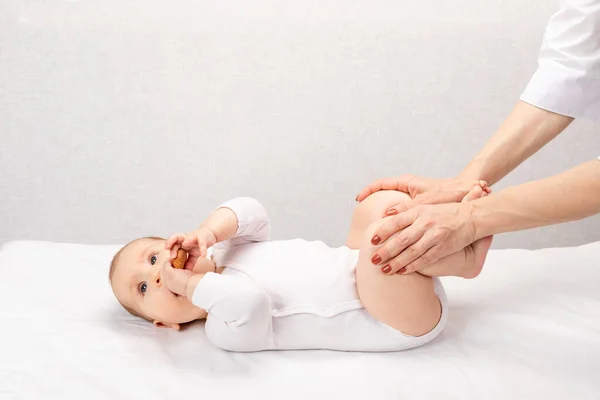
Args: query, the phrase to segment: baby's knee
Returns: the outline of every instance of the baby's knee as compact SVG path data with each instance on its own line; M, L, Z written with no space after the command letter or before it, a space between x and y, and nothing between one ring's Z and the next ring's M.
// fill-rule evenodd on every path
M364 218L368 218L372 220L376 218L380 218L384 216L387 209L393 206L399 205L407 205L411 199L409 195L403 192L392 190L383 190L374 193L357 205L354 212L355 217Z

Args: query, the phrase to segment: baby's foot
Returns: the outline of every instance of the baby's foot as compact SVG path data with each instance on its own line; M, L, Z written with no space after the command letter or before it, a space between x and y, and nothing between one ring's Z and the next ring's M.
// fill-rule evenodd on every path
M491 193L491 188L487 187L487 182L483 181L476 181L470 191L462 200L463 203L481 198L486 196Z
M465 261L464 268L460 276L469 279L477 277L480 273L482 269L492 242L493 236L489 236L479 240L464 248L465 256ZM486 181L480 181L475 183L470 192L463 198L462 202L472 201L486 196L491 193L491 189L487 185Z
M462 250L465 252L465 263L460 276L464 278L471 279L476 277L480 274L485 263L486 258L494 236L488 236L476 241Z

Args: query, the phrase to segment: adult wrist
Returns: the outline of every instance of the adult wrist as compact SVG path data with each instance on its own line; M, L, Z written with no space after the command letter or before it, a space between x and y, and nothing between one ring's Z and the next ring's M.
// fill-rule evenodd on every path
M481 178L468 176L459 175L451 179L452 184L453 186L464 190L469 191L473 188L474 183L480 180L481 180Z
M483 180L490 184L488 177L484 176L481 166L484 161L477 158L474 158L469 164L455 179L460 182L471 185L476 181Z
M473 242L491 235L495 233L493 229L493 220L491 217L491 210L489 204L490 197L486 197L465 203L470 207L470 217L473 225L474 233Z

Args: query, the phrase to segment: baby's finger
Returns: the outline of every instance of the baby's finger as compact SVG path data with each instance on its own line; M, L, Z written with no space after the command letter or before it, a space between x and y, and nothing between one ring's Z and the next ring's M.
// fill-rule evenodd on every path
M207 254L207 247L205 243L202 243L200 246L200 257L202 258L206 258Z
M170 255L170 260L176 259L178 251L181 247L182 246L178 243L175 243L173 247L171 248Z
M191 270L193 271L195 265L198 259L198 258L193 256L189 256L186 261L184 265L184 270Z
M170 250L175 243L180 243L184 241L186 237L187 236L183 233L177 233L172 235L166 240L165 247L166 250Z
M182 243L182 247L187 248L196 245L196 244L198 240L197 236L193 234L191 234L186 237L186 238Z
M173 274L172 272L173 268L170 262L171 261L165 261L161 267L160 273L161 279L165 281L165 283L168 287L168 281L173 278Z

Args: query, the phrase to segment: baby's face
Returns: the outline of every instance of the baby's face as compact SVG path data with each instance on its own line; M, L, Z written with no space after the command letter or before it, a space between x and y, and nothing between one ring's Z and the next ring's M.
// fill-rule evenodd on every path
M157 239L142 239L129 244L121 253L118 259L118 263L113 273L112 282L113 291L122 304L147 317L159 326L167 326L178 329L180 324L203 318L207 315L205 311L193 305L187 297L178 295L168 290L166 286L161 284L160 273L160 266L169 259L169 251L164 249L165 241Z

